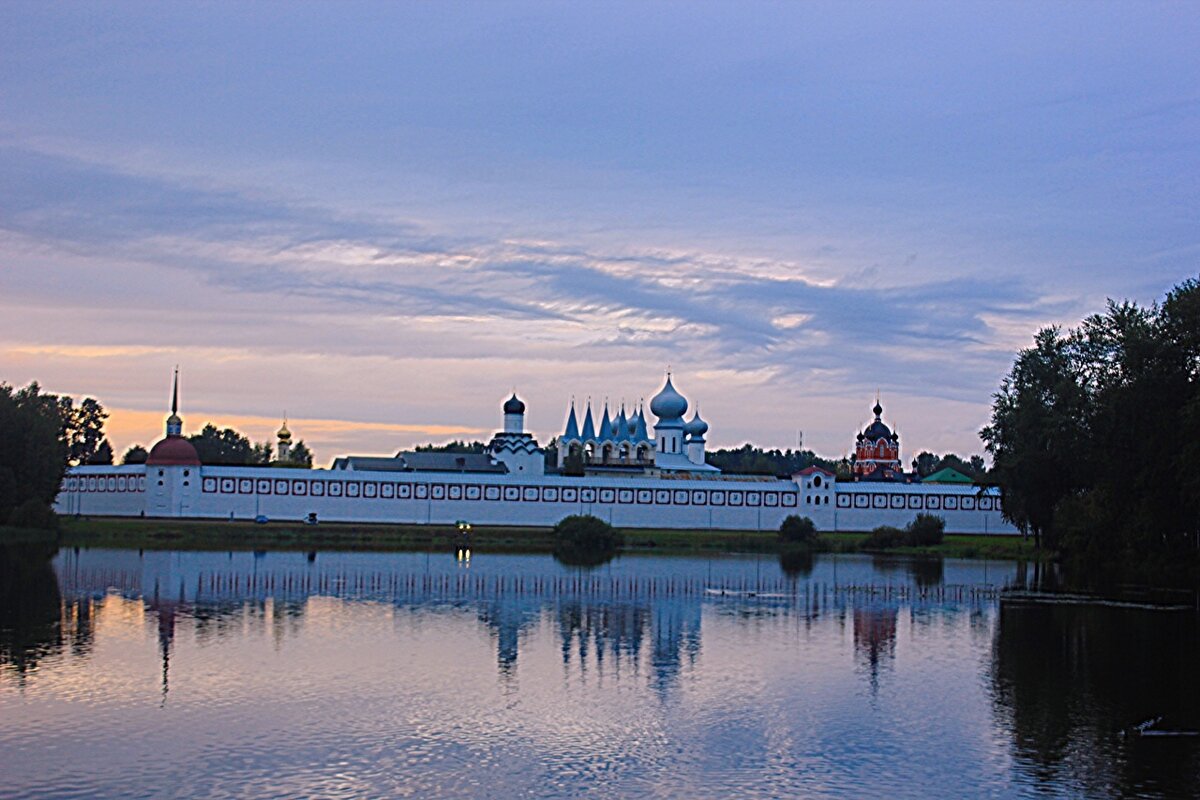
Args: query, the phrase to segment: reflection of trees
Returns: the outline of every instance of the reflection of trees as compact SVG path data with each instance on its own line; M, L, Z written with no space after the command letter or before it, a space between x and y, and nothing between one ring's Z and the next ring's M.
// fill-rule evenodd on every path
M877 554L872 556L872 565L876 572L882 575L898 574L905 571L913 580L916 585L922 587L929 587L939 585L944 581L944 560L939 557L918 557Z
M1194 739L1121 739L1119 732L1145 720L1163 715L1162 728L1200 730L1200 696L1194 671L1200 651L1195 615L1082 606L1003 605L1000 610L993 652L992 686L995 712L1012 736L1017 765L1039 782L1068 781L1088 795L1196 796L1200 791L1200 760Z
M57 548L52 545L0 545L0 664L15 671L21 684L42 658L61 652L64 642L64 627L68 631L72 647L82 652L90 649L91 624L61 626L65 612L51 560ZM68 610L73 619L90 619L90 608L80 616L77 607Z
M944 579L944 562L941 557L933 558L913 558L908 565L908 570L917 586L922 587L930 587L940 585Z
M553 554L554 559L565 566L587 569L598 567L612 561L618 553L618 549L614 547L576 546L562 544L555 547Z
M781 569L785 576L792 580L808 577L812 573L814 566L814 555L810 547L798 547L796 548L784 548L779 554L779 561Z

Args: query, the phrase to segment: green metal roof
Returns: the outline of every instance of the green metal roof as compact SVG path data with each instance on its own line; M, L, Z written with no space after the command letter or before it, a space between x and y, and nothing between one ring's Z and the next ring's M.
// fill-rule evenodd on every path
M974 482L970 477L950 467L946 467L922 479L922 483L963 484L970 484Z

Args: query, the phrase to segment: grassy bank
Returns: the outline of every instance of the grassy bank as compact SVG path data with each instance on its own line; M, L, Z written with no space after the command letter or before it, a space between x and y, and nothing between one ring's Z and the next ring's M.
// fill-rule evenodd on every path
M463 540L451 525L428 525L328 523L312 526L296 523L270 523L263 525L240 521L217 521L92 518L65 518L61 523L59 542L65 546L164 549L254 550L261 549L346 549L369 550L406 549L450 549ZM775 531L723 531L630 529L624 531L626 550L674 553L705 552L779 552L779 543ZM1039 557L1031 542L1020 538L973 535L947 535L943 544L934 547L898 548L886 552L902 555L924 555L963 558L1016 559L1033 560ZM470 546L483 550L517 552L546 552L553 548L552 530L545 527L473 526L470 535ZM866 533L822 533L815 549L830 552L857 552L866 538Z
M65 546L177 549L255 550L262 549L366 549L370 550L453 548L462 539L453 526L341 523L323 523L313 526L297 523L276 522L261 524L243 521L222 521L91 518L62 520L61 541ZM553 543L550 529L540 528L475 526L471 532L472 545L485 544L495 549L535 551L549 549Z

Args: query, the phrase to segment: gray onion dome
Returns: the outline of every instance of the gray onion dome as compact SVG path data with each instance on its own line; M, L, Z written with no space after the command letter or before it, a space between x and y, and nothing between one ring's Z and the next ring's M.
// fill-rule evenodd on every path
M708 423L701 418L697 410L692 419L687 422L684 426L684 431L688 436L701 437L707 432L709 428Z
M676 419L682 416L688 410L688 401L676 391L672 384L669 373L663 389L651 400L650 408L652 413L660 419Z
M503 404L503 414L524 414L526 409L525 404L514 394Z

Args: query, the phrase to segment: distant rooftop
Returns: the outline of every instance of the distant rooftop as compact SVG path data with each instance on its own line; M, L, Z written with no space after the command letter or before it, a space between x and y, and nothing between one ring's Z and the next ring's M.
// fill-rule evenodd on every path
M495 462L487 454L473 453L455 453L402 451L393 457L346 456L336 459L331 468L335 470L398 472L423 472L484 473L503 474L508 471L503 464Z

